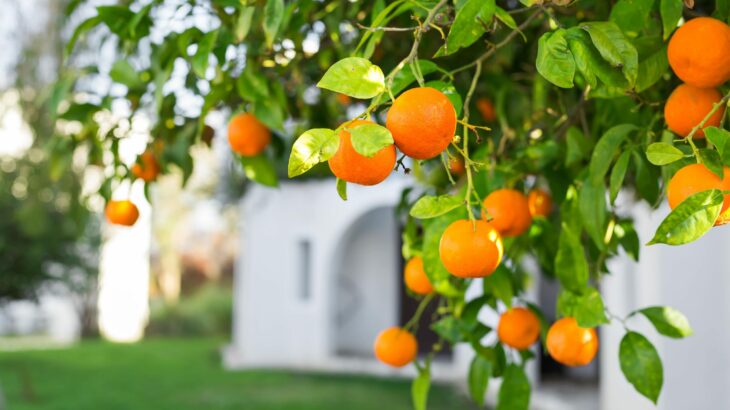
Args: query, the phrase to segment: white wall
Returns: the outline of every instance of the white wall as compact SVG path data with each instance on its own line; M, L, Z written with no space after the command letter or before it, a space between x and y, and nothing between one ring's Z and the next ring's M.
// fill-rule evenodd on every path
M642 316L628 322L631 328L641 331L657 346L664 365L664 385L659 401L659 408L663 410L707 409L730 409L730 330L727 325L730 319L730 227L717 227L696 242L678 247L662 245L642 246L640 262L635 264L625 256L611 265L612 275L605 277L603 289L605 303L617 314L624 315L637 308L655 305L666 305L674 307L686 314L695 332L691 337L680 340L669 339L658 335ZM618 344L624 332L619 324L603 328L601 341L602 377L602 409L608 410L654 409L649 401L640 396L624 379L618 364ZM639 235L642 243L648 242L659 224L669 211L666 206L655 212L642 204L626 207L636 218Z

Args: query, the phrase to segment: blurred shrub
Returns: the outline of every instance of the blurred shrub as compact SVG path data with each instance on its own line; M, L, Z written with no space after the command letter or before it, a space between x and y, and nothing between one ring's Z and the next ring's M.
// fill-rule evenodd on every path
M158 305L153 305L146 333L153 336L208 336L229 335L231 331L232 312L233 302L231 289L218 284L210 283L200 288L197 292L189 296L184 297L176 303L162 303Z

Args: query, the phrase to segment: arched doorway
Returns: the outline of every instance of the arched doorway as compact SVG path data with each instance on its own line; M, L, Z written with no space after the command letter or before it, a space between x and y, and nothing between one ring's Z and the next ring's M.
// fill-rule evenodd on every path
M372 344L375 337L383 328L399 324L400 288L400 271L401 267L399 229L393 207L380 207L368 211L357 219L347 230L338 246L337 256L332 279L332 345L337 356L361 357L372 357Z

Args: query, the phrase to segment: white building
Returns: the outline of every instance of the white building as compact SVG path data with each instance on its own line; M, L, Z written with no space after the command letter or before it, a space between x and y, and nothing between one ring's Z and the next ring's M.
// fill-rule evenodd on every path
M403 188L411 183L408 177L393 176L376 188L348 186L349 199L345 203L336 195L334 179L286 182L278 189L253 187L241 204L241 250L235 278L234 330L231 343L225 351L224 360L228 368L274 368L388 375L413 376L414 368L392 369L374 360L371 343L382 328L402 323L403 294L401 282L400 229L394 210ZM641 264L632 263L626 256L616 259L611 266L612 274L604 279L602 291L607 305L616 314L624 315L638 307L669 304L688 315L696 334L680 341L660 337L642 317L632 319L629 326L646 334L656 344L665 365L665 382L659 402L659 409L730 408L730 354L723 348L730 343L730 330L722 325L730 321L730 277L723 273L730 267L730 253L721 252L730 242L730 230L719 228L692 244L677 248L660 245L641 248ZM618 364L618 345L624 329L619 325L602 326L600 357L589 367L570 370L556 380L541 369L539 359L527 370L537 387L532 402L535 409L627 410L656 408L625 381ZM433 368L433 378L464 384L472 354L467 346L457 346L453 352L438 359ZM626 208L636 216L640 239L646 243L667 212L636 206ZM549 306L554 300L555 286L538 278L529 296ZM481 318L486 324L495 324L497 315L484 309ZM496 390L498 383L491 383L490 390Z

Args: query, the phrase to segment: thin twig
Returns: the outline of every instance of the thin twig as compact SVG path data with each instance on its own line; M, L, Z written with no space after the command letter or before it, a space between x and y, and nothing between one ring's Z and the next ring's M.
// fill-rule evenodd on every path
M524 29L535 19L543 13L540 9L530 15L528 18L509 34L500 42L493 46L474 61L468 64L455 69L449 72L452 75L473 67L478 63L481 63L492 56L497 50L506 45Z
M690 145L698 163L701 163L699 152L693 141L693 137L700 129L704 128L705 123L722 107L726 105L730 99L730 92L721 99L721 100L714 104L711 110L707 114L690 132L685 138L686 142Z
M360 29L369 31L374 32L380 31L389 32L405 32L417 30L419 27L416 26L412 27L370 27L363 25L356 21L356 26Z

